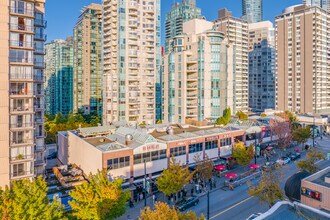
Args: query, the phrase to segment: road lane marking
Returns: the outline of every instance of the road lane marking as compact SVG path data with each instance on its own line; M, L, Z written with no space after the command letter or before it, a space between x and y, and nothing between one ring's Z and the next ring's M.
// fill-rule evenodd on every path
M226 209L211 217L210 216L210 220L215 218L224 213L230 210L243 203L251 199L252 198L254 197L252 196L249 197L241 201L230 207Z

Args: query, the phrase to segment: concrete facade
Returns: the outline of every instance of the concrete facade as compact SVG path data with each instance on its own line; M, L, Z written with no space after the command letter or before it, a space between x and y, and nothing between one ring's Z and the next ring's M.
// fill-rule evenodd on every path
M0 188L10 184L10 181L22 178L32 178L38 175L44 174L45 161L44 154L45 149L44 142L44 129L43 125L44 107L44 83L43 79L44 65L44 43L46 39L44 32L46 25L44 18L44 6L45 0L30 0L16 1L0 0L0 29L1 33L0 42L0 96L1 100L0 109L1 114L0 121L0 127L1 131L0 138Z
M183 34L173 38L170 41L170 52L164 56L163 89L163 110L165 123L187 123L188 120L199 122L207 120L215 120L221 116L224 109L229 106L233 110L233 81L232 60L233 48L222 33L213 29L213 23L202 19L193 19L183 24Z
M233 17L231 12L227 11L227 9L221 9L218 13L218 19L214 21L215 27L217 31L223 32L226 38L228 38L229 43L233 48L233 58L232 62L234 67L233 71L234 81L233 85L234 85L233 107L232 112L234 114L239 111L248 112L248 25L247 21L237 18Z
M103 44L104 54L104 88L103 86L104 99L103 124L108 124L114 121L120 121L125 120L132 124L140 123L151 124L156 123L156 99L157 95L160 90L160 75L161 57L160 36L161 32L160 27L160 0L148 0L144 1L130 0L123 1L113 0L103 0L103 14L104 36ZM157 82L159 90L156 91Z
M82 9L81 14L78 19L74 28L74 47L73 51L74 55L74 83L73 87L74 95L74 111L76 112L81 111L86 114L95 113L102 115L102 84L103 80L102 63L102 6L98 4L92 4Z
M276 38L276 45L277 55L276 59L277 67L276 72L278 79L278 84L277 105L278 110L288 110L292 112L303 113L325 113L330 111L330 103L329 94L330 83L328 74L330 65L329 55L330 53L330 47L327 40L330 36L330 32L328 28L330 18L326 11L318 7L308 7L304 5L288 7L283 13L275 18Z

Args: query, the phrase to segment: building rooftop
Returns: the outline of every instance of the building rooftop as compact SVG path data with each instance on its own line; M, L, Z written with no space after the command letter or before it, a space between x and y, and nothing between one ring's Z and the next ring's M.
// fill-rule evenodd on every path
M304 178L302 181L305 181L319 185L329 188L330 188L330 166L314 174L309 176L309 177Z
M314 219L323 220L327 220L330 218L330 214L327 213L300 203L296 202L291 203L286 201L281 201L276 203L273 207L266 212L254 219L257 220L281 220L285 219L296 220L305 220Z
M109 126L101 126L93 127L79 128L77 131L80 136L85 137L89 137L97 135L107 135L113 133L116 128L116 127L111 125Z

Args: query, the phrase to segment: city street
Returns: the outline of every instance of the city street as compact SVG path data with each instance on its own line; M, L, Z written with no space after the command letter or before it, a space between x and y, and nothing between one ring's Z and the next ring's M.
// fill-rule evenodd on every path
M268 206L259 202L257 198L249 196L247 192L248 188L247 184L244 184L234 189L236 190L231 191L227 188L222 188L219 184L219 188L211 193L210 194L210 219L245 219L249 216L254 213L262 213L268 210ZM298 171L294 162L290 162L289 164L282 166L281 170L283 174L281 184L283 189L286 181L289 177ZM198 214L199 217L202 213L206 218L207 212L207 197L205 194L200 197L200 201L198 205L190 209ZM140 210L143 209L143 202L140 202L133 208L127 210L127 213L119 219L126 219L129 217L133 219L137 219L139 215ZM319 145L317 149L325 154L330 151L330 137L324 137L322 141L320 138L315 139ZM325 160L318 162L320 169L330 166L330 161ZM148 205L152 206L152 201L149 197L148 201ZM257 178L250 183L255 184L259 181ZM264 164L264 159L258 159L259 163ZM301 159L305 158L305 152L303 152ZM313 142L311 140L307 143L311 144ZM273 160L276 158L274 156Z

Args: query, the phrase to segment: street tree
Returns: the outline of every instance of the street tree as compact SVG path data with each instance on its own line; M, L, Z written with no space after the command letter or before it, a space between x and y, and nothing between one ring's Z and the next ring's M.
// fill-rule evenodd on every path
M304 128L300 127L293 130L292 137L292 139L302 145L302 149L303 148L303 144L311 137L311 132L309 127Z
M217 125L226 125L230 122L231 116L231 110L229 106L228 108L226 108L223 112L223 116L218 118L216 122Z
M214 165L212 160L210 159L209 158L207 154L206 154L204 159L201 159L201 154L197 154L194 156L194 160L197 165L196 170L197 174L198 174L200 179L201 179L205 184L207 180L211 179L211 178L213 175L213 165Z
M251 145L248 147L245 146L243 142L238 142L238 143L234 145L232 155L232 157L236 159L237 163L245 167L245 166L249 164L251 160L254 156L254 150L252 145Z
M45 181L39 176L38 178L32 181L28 179L17 180L12 182L11 187L6 186L4 190L0 189L0 219L5 220L35 219L38 220L55 220L64 219L64 214L62 205L55 199L50 203L47 197L47 185Z
M236 114L236 115L239 119L240 121L244 121L248 119L248 115L242 111L238 111Z
M195 212L190 211L182 213L173 207L172 208L168 205L166 203L158 202L155 205L155 209L151 211L150 207L147 207L143 210L141 210L139 220L203 220L204 216L202 215L200 219L197 216Z
M188 167L186 167L180 164L180 162L177 162L173 156L172 157L169 164L168 169L164 169L160 176L157 180L157 185L159 190L163 193L168 196L176 193L183 189L186 184L191 180L194 173L189 171Z
M272 132L277 138L277 144L279 147L279 148L283 150L291 143L292 139L292 130L290 122L287 120L270 120L270 127Z
M260 201L266 203L270 207L275 204L276 200L281 200L284 198L284 194L280 186L280 179L281 173L276 169L269 168L264 170L263 171L259 183L257 186L251 186L251 183L248 183L249 187L249 192L248 190L249 195L257 197Z
M316 161L323 159L325 159L325 157L322 153L317 151L314 149L312 149L312 151L308 153L307 152L306 159L301 160L297 162L296 163L297 166L299 170L308 172L308 173L312 174L318 171L318 167L316 163Z
M106 171L98 171L98 173L94 175L90 174L88 178L89 182L86 182L81 185L77 186L75 190L69 193L73 200L69 202L69 203L73 211L72 215L77 218L82 220L86 219L105 220L109 220L114 219L124 214L126 209L126 204L129 199L130 195L128 191L123 191L121 186L123 181L119 179L114 180L113 182L109 181Z

